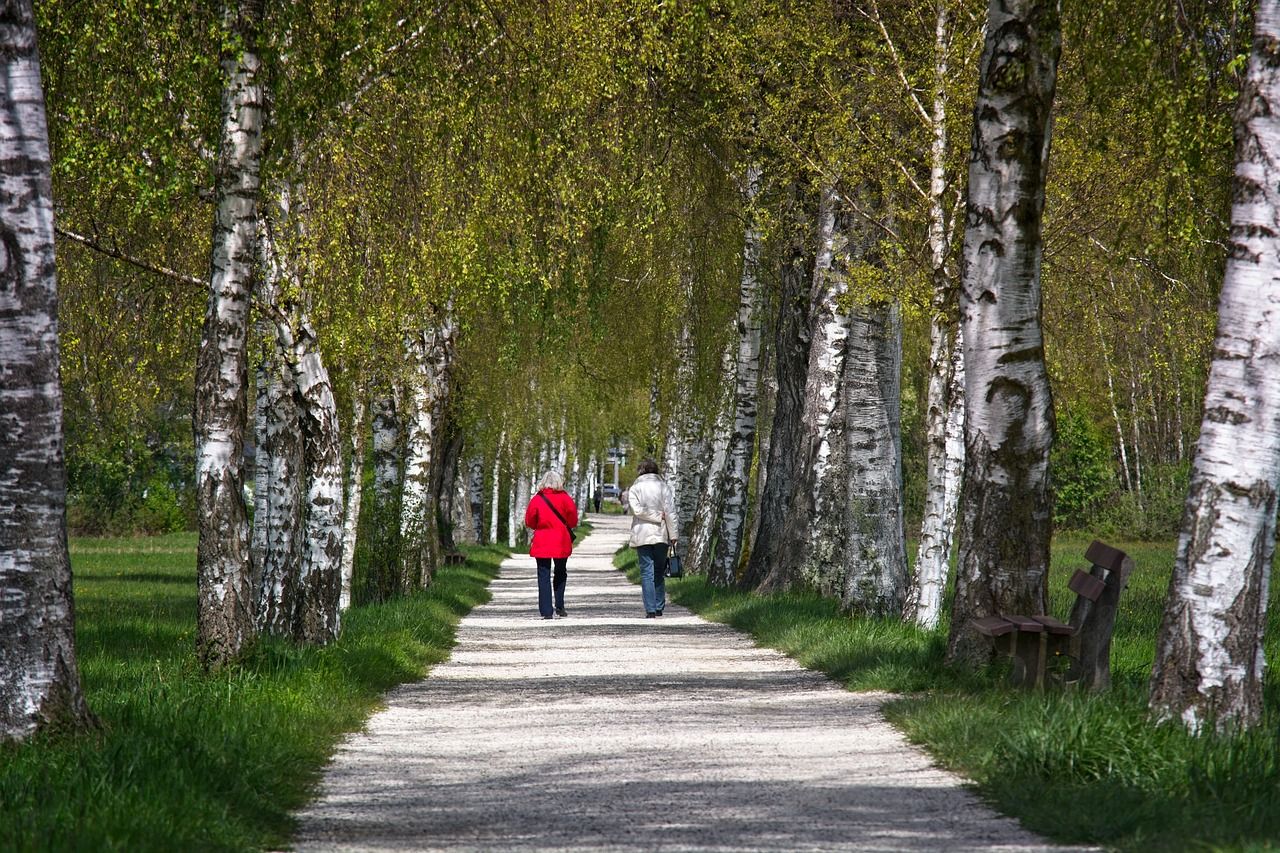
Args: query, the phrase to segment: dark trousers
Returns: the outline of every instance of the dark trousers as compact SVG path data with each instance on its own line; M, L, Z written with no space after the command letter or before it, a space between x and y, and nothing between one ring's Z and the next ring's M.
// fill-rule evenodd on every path
M554 609L564 609L564 594L567 578L567 557L561 558L554 558L554 582L552 576L552 568L553 558L535 558L537 566L539 601L539 613L545 617L553 615L553 587L554 589Z

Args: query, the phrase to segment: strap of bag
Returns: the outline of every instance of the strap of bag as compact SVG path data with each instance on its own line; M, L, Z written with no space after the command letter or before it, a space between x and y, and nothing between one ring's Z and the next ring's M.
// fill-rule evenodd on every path
M575 533L563 516L559 512L543 492L539 491L538 494L548 506L555 515L561 522L569 533L571 540L575 537Z

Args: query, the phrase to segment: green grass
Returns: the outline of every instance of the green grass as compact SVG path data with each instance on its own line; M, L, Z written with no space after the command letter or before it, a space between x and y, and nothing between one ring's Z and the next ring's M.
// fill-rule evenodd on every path
M243 664L216 676L202 673L194 661L195 585L193 533L146 539L84 539L72 541L80 667L90 705L103 724L100 732L73 737L50 735L0 750L0 850L252 850L284 846L293 828L290 812L306 802L333 747L344 733L359 728L389 687L418 677L448 655L460 616L488 598L487 587L505 550L469 548L467 564L442 569L432 587L407 599L349 610L341 639L325 649L299 649L277 640L259 644Z
M1145 712L1146 690L1165 593L1173 562L1173 543L1114 543L1134 556L1137 567L1121 602L1112 651L1113 690L1101 696L1051 690L1040 694L1006 688L1003 666L974 674L944 667L945 627L929 633L891 621L843 617L833 602L800 592L766 596L713 589L699 575L667 582L669 596L704 616L751 634L759 644L781 650L807 667L826 672L851 690L884 690L903 694L885 707L889 719L944 764L970 777L981 796L1030 828L1064 842L1099 844L1117 850L1280 850L1280 690L1274 678L1267 680L1265 723L1247 735L1190 737L1179 726L1151 724ZM1065 585L1073 569L1082 566L1087 538L1060 534L1054 544L1051 598L1053 612L1065 619L1073 600ZM1280 650L1280 604L1272 599L1266 657L1274 663ZM623 550L616 561L636 580L634 551Z

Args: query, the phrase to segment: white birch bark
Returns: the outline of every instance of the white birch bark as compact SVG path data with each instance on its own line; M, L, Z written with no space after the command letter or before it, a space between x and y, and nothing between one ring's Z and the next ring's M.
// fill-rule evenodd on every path
M396 596L402 590L400 559L400 503L403 455L402 447L403 429L398 392L388 391L375 397L372 418L372 440L373 482L371 506L368 515L370 528L365 533L370 543L366 582L369 600L380 601Z
M341 587L338 610L345 611L351 606L355 549L357 544L358 524L362 502L364 474L366 430L366 405L359 396L353 401L352 423L349 438L342 538Z
M945 213L947 137L948 3L938 2L935 23L934 66L934 92L930 117L931 133L928 233L933 287L928 388L926 406L926 494L917 554L903 617L926 629L934 629L939 623L952 549L964 454L963 432L964 412L963 346L959 333L958 292L948 261L950 253L950 232Z
M506 440L506 434L504 430L500 435L499 441L495 450L492 473L492 494L489 533L489 544L498 544L500 503L501 493L501 459Z
M1256 13L1253 45L1236 116L1236 158L1230 248L1219 305L1218 323L1199 441L1152 674L1150 704L1157 717L1178 719L1195 731L1212 724L1219 730L1253 726L1262 720L1265 658L1263 646L1280 477L1280 316L1275 307L1280 300L1280 65L1280 0L1259 0Z
M413 334L406 343L407 356L413 370L413 379L408 395L410 405L407 423L401 501L402 581L405 593L429 583L437 562L432 475L436 414L435 400L437 391L432 363L432 349L436 344L433 332L421 331Z
M749 558L739 584L745 588L757 588L778 564L789 529L798 521L790 512L794 491L807 488L809 480L802 469L804 390L811 347L813 286L808 267L811 220L800 186L793 188L791 205L792 233L781 267L781 283L772 358L777 367L762 386L761 422L770 408L773 412L768 435L762 432L757 463L757 482L752 510L753 532L749 547Z
M790 496L787 514L790 523L784 529L775 560L759 586L764 590L784 589L799 580L827 595L839 592L831 577L831 567L841 564L844 545L844 411L841 405L841 385L849 327L841 305L847 291L847 278L835 271L836 254L845 250L846 235L836 227L838 202L835 187L828 185L821 192L818 211L817 240L809 314L812 326L800 418L800 461L797 467L798 481Z
M719 404L709 440L711 454L703 473L701 489L688 531L686 546L686 571L693 573L704 573L708 571L710 559L709 547L713 540L715 525L719 517L721 494L720 487L726 465L728 447L732 430L734 409L731 394L734 387L736 345L727 345L722 355L720 384L723 397Z
M221 61L226 77L222 106L222 127L216 175L216 211L212 245L210 292L196 365L194 433L196 444L196 497L199 538L197 557L197 651L203 665L214 669L236 658L255 634L254 602L248 522L244 499L243 447L247 389L246 342L260 179L264 101L256 43L262 16L262 0L244 0L224 6L224 19L233 49Z
M842 604L846 610L874 617L900 617L908 586L902 500L900 407L901 325L897 303L873 303L851 311L845 362L845 439L847 443L847 542L844 554Z
M477 544L488 544L484 538L484 466L483 459L479 456L474 456L469 462L467 468L467 508L470 514L472 530Z
M679 530L691 530L694 512L697 505L700 481L698 475L702 445L700 437L705 425L699 410L692 403L696 373L696 355L692 324L692 313L688 307L692 297L693 281L692 275L686 274L681 279L682 298L687 310L682 312L683 318L677 343L676 392L670 407L668 436L663 471L665 479L673 487Z
M30 1L5 2L0 30L0 67L6 96L0 104L0 416L5 424L0 439L0 551L0 742L25 739L41 728L79 728L94 723L80 684L76 654L71 572L66 539L66 478L63 454L62 389L60 384L54 222L49 145L34 16Z
M259 631L274 636L291 635L295 587L299 568L302 528L303 453L299 411L288 366L281 351L273 322L259 322L261 352L256 369L255 431L256 435L254 513L252 529L254 566L257 583L257 623ZM274 300L264 280L264 300Z
M760 294L759 263L761 247L761 231L753 213L749 212L745 238L737 320L738 342L734 386L733 423L726 451L726 463L721 479L720 509L715 528L714 550L708 571L709 580L714 585L729 586L734 584L746 525L748 481L755 444L760 351ZM760 187L760 169L752 165L746 175L746 202L749 208L753 204Z
M1060 42L1058 0L990 0L980 68L969 171L961 303L966 385L965 500L961 506L959 564L947 659L977 664L990 660L991 644L972 627L972 619L999 613L1034 615L1045 613L1052 515L1048 460L1054 432L1053 410L1044 357L1041 312L1040 270L1042 250L1041 225L1050 136L1050 123Z
M525 515L532 495L532 484L537 474L531 474L527 465L522 462L515 483L513 509L512 526L515 533L515 541L512 548L526 549L529 542L530 533L524 524Z
M519 544L520 530L524 518L518 515L519 511L519 474L511 477L508 486L508 526L507 545L509 549L513 550L517 549Z
M300 310L291 322L277 324L281 343L289 353L294 392L299 403L305 474L304 481L302 543L294 605L293 636L300 643L322 645L335 640L340 630L340 611L343 515L343 481L341 443L336 404L328 372L318 347L316 333Z

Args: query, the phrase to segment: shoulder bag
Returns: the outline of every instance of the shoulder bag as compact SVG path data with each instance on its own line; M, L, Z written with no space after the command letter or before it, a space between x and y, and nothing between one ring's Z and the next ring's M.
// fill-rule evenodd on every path
M576 533L543 492L539 492L538 494L564 526L568 532L571 543L575 541L576 537Z

